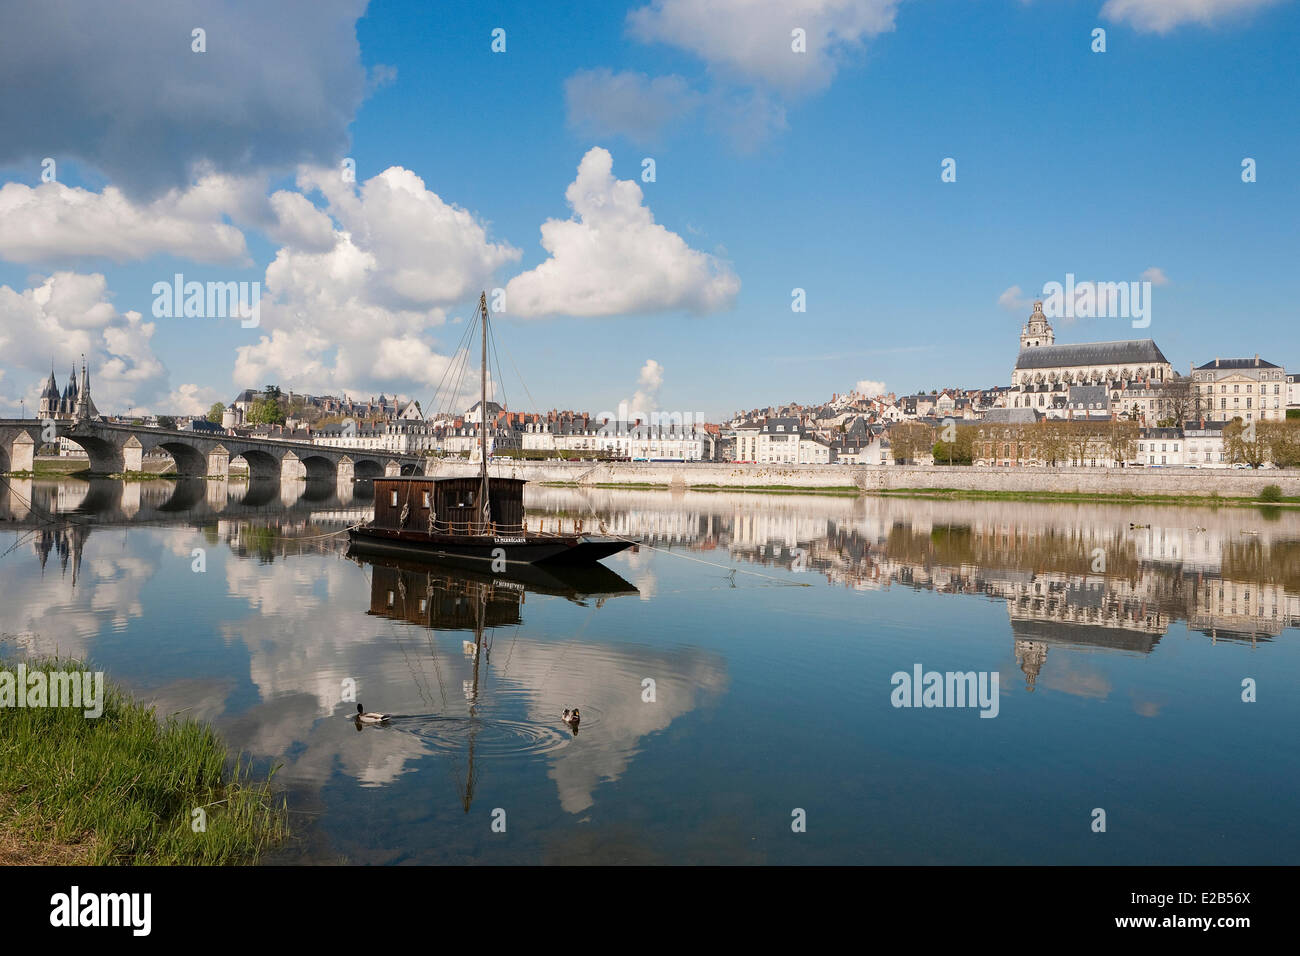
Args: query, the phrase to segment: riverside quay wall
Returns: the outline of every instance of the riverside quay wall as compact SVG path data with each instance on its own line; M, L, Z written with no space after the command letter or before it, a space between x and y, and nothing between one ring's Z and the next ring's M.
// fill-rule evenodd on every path
M708 462L604 463L540 462L497 460L489 465L492 476L522 478L533 482L581 485L751 488L800 488L812 490L856 490L861 493L931 489L1025 493L1056 492L1086 494L1187 495L1256 498L1266 485L1277 484L1285 496L1300 496L1300 469L1085 468L926 466L773 465ZM471 463L431 460L426 474L439 476L472 475L478 470Z

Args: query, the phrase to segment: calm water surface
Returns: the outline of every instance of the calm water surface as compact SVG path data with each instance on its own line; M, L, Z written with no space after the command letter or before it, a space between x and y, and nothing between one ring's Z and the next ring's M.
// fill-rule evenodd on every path
M644 541L589 574L480 575L443 567L349 559L341 529L365 516L369 486L14 481L0 505L0 653L81 655L164 713L183 712L214 722L229 743L277 772L294 814L295 840L274 861L370 863L1295 863L1298 856L1300 514L1274 510L944 502L895 499L527 489L532 521L580 521ZM998 716L986 720L973 708L894 708L891 676L923 669L997 674ZM358 731L344 694L351 681L365 707L399 715L387 726ZM575 704L584 716L576 737L559 718ZM1106 810L1106 833L1092 833L1093 808ZM1247 677L1257 684L1257 702L1242 702ZM806 833L791 830L794 810L806 813Z

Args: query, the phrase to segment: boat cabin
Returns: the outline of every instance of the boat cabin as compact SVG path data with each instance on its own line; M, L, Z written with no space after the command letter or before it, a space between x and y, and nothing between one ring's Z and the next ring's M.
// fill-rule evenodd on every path
M489 477L489 528L483 529L479 498L482 479L478 475L454 478L392 477L374 479L374 527L378 529L445 534L522 534L524 525L523 488L525 479Z

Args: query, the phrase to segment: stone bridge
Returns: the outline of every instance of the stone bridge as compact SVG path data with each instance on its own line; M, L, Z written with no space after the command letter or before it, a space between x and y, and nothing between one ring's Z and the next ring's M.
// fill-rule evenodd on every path
M350 479L425 473L424 456L336 447L270 439L244 438L223 434L166 430L135 425L59 420L53 422L55 438L65 438L81 447L89 457L89 471L98 474L119 474L142 471L144 454L156 451L168 453L175 463L178 477L228 477L230 460L243 458L252 479ZM37 450L49 442L46 422L39 419L0 419L0 473L32 471Z

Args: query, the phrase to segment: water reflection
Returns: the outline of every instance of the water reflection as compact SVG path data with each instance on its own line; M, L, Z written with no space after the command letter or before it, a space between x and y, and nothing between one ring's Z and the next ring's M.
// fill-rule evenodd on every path
M22 652L88 656L159 709L213 720L232 745L281 768L294 807L310 811L309 842L295 858L383 863L607 858L728 861L1017 860L1020 818L995 812L1026 785L1034 792L1033 824L1048 834L1056 819L1036 817L1140 753L1144 739L1161 748L1163 790L1134 795L1132 806L1214 807L1205 790L1247 778L1231 760L1253 754L1264 779L1293 771L1276 741L1288 713L1257 719L1267 706L1294 708L1278 694L1243 716L1229 672L1227 697L1237 709L1205 703L1227 660L1286 682L1297 671L1286 632L1300 621L1300 515L1289 509L1077 505L527 488L528 513L549 522L592 517L646 546L591 569L522 569L503 576L445 565L347 556L344 529L365 517L369 490L309 482L49 481L11 480L0 508L0 588L4 594L3 638ZM942 660L1003 670L1004 707L998 720L937 725L888 709L889 673L918 660ZM838 823L793 846L756 832L815 797ZM1152 852L1175 842L1163 819L1145 818L1142 839L1124 846L1147 862L1177 861ZM1289 817L1292 799L1252 823L1234 821L1236 842L1265 859L1277 846L1248 828ZM1087 713L1106 746L1071 735L1079 707L1123 695L1133 706ZM500 806L527 823L496 842L482 817ZM358 700L395 718L357 734L352 717ZM934 827L946 828L944 850L916 857ZM584 714L578 736L560 718L575 705ZM1062 795L1043 783L1049 772L1076 789ZM1146 739L1122 721L1133 715L1153 726ZM764 577L726 575L737 564Z

